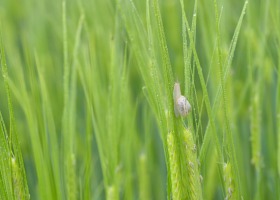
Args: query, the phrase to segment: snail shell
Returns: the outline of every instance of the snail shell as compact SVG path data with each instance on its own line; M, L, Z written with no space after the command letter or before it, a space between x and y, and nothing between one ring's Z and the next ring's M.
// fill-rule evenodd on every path
M174 104L174 108L175 116L177 117L181 116L183 117L187 116L187 115L191 110L191 106L186 97L182 96L181 94L180 85L179 83L175 83L174 86L173 94Z

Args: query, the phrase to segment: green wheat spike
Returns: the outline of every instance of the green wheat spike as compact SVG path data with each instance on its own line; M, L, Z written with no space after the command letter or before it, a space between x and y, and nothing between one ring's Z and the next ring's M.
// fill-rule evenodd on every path
M186 162L187 178L186 176L188 195L188 199L195 200L201 200L203 199L202 195L201 178L200 178L198 162L196 151L196 146L193 139L192 134L187 128L183 132L183 136L184 154Z
M233 174L232 172L232 168L230 162L226 163L224 163L223 170L224 180L226 191L226 195L225 200L233 200L238 199L236 195L236 188L234 182Z
M182 187L180 169L180 165L178 151L176 147L176 143L174 137L175 136L171 133L170 132L167 136L167 143L169 155L170 169L171 178L172 190L172 196L174 200L178 200L182 199Z

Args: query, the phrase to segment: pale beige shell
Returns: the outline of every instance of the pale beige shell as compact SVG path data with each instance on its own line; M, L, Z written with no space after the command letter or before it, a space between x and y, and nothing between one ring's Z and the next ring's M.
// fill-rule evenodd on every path
M180 85L179 83L175 83L174 86L173 94L174 104L174 108L175 116L177 117L181 116L183 117L187 116L187 115L191 110L191 106L186 97L182 96L181 94Z

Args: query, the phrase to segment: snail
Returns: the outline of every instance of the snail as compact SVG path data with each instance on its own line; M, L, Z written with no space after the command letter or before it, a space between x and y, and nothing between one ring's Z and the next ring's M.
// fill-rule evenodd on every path
M176 82L174 85L173 95L174 103L174 108L175 116L178 117L180 116L183 117L187 116L188 114L191 110L191 106L189 102L186 98L186 97L181 95L180 84Z

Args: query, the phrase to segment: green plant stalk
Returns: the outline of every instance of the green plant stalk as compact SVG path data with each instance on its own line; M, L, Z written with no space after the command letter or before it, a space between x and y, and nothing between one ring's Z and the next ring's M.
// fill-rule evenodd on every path
M62 163L64 174L63 173L64 178L63 182L64 184L64 188L67 190L63 192L67 194L62 195L68 197L68 199L71 195L72 194L66 193L70 191L66 188L70 187L67 185L70 184L68 179L69 169L67 165L68 165L69 158L72 152L72 137L68 135L70 132L70 127L69 129L70 121L69 117L70 99L69 89L70 81L70 70L68 54L68 38L67 27L66 6L66 1L64 0L62 2L62 22L63 44L63 99L64 105L63 103L62 125L62 132L63 144Z
M60 178L61 176L62 167L60 165L60 160L59 147L56 132L57 134L56 126L55 128L54 114L52 110L53 109L49 109L51 106L50 97L47 90L47 84L42 71L41 64L38 57L37 53L35 53L35 64L37 69L39 81L38 82L40 86L40 91L42 102L42 113L44 120L44 125L43 125L45 130L49 130L50 146L49 150L50 152L51 162L52 168L54 175L54 180L55 184L54 184L56 196L58 198L62 198L61 189L62 191L61 180Z
M77 64L78 66L77 56L79 48L80 38L84 17L85 16L81 15L79 20L78 27L76 32L75 43L73 53L73 60L71 77L70 84L71 91L70 95L69 106L70 104L69 111L69 135L70 141L69 148L70 154L68 155L67 168L68 169L67 176L68 182L67 180L68 199L70 200L74 200L76 199L78 195L78 191L76 171L76 164L75 147L76 119L77 118L76 113L76 106L77 88L76 84L77 80Z
M258 94L254 94L252 98L251 117L251 125L250 123L251 135L252 159L251 161L252 163L255 167L257 171L258 172L259 172L261 165L261 134L260 125L261 121L260 116L261 118L260 111L259 94L257 93Z
M277 94L278 92L277 99L277 118L279 122L280 120L280 50L279 50L278 51L278 77ZM278 170L279 180L280 178L280 125L279 123L277 128L278 130L278 154L277 152L278 158ZM280 47L277 48L279 48L280 49ZM280 38L280 35L279 36Z
M277 54L278 52L277 68L278 66L277 76L278 74L277 80L277 84L276 107L276 118L277 122L279 122L280 120L280 41L280 30L278 29L277 28L278 32L277 33L278 43L277 48L278 50ZM277 163L278 179L275 180L278 180L278 184L280 180L280 124L278 123L277 124L277 159ZM279 13L275 16L278 16L276 22L277 22L276 25L280 20L280 13L278 12ZM278 186L278 192L280 189L280 185L279 183Z
M68 166L67 175L67 189L68 199L71 200L76 200L78 196L77 185L78 180L76 174L76 159L74 154L72 154L68 159L67 168Z
M277 76L278 74L277 85L277 89L276 102L277 114L276 118L279 123L280 119L280 41L280 31L279 28L277 34L278 42L278 46L277 44L278 52L278 61L277 66L278 64L278 69ZM278 167L278 180L280 180L280 125L278 122L277 131L278 143L277 141L278 146L277 153L278 157L277 161ZM278 23L280 20L280 13L278 13ZM280 183L278 187L280 188Z

